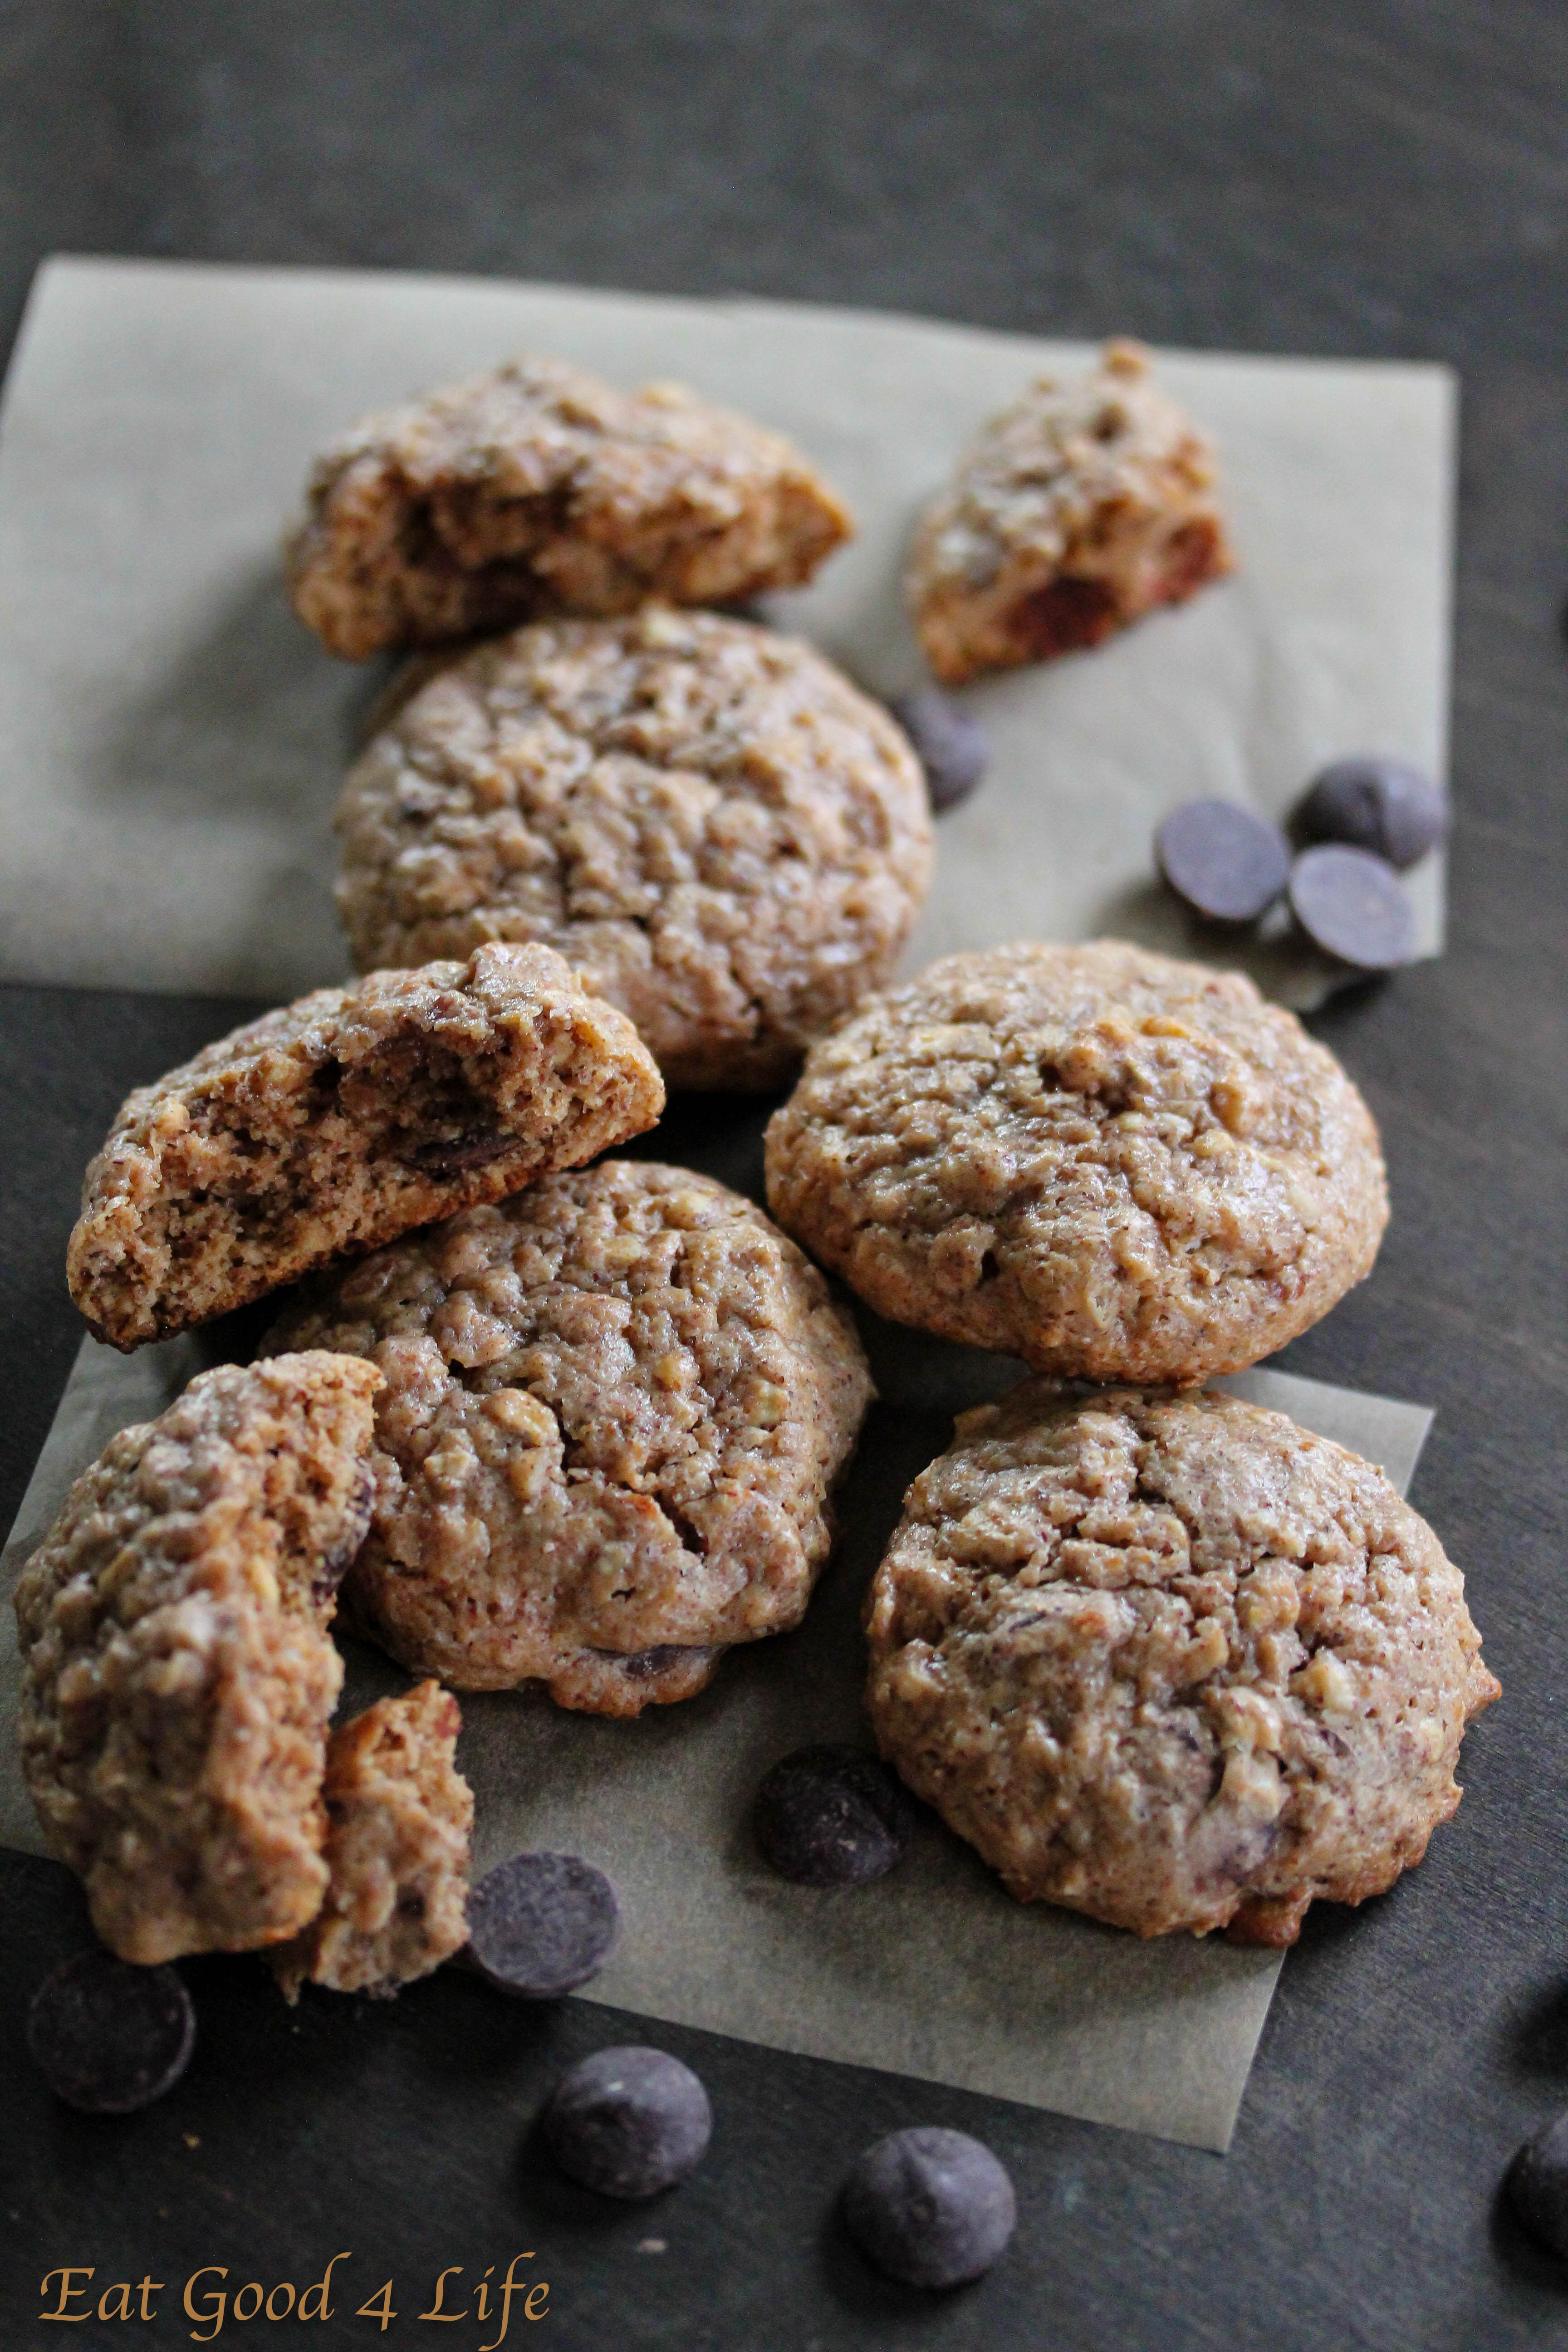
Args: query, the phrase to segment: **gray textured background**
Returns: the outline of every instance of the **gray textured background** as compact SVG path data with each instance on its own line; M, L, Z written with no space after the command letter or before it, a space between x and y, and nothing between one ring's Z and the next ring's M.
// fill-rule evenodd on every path
M574 2346L779 2347L1452 2347L1561 2344L1568 2336L1568 2273L1520 2242L1494 2194L1519 2137L1568 2100L1564 1525L1564 770L1568 692L1559 615L1568 578L1568 15L1559 2L1187 0L1091 6L770 5L188 5L0 0L0 310L14 322L35 259L53 248L479 269L700 293L731 289L896 306L1003 327L1274 350L1448 358L1465 372L1450 953L1345 1003L1314 1024L1350 1064L1385 1127L1395 1218L1374 1277L1288 1355L1290 1368L1437 1403L1414 1495L1464 1567L1505 1696L1466 1745L1466 1804L1420 1871L1363 1913L1315 1916L1286 1971L1231 2156L1224 2162L1005 2106L664 2031L712 2088L721 2134L704 2172L655 2212L606 2213L536 2161L523 2123L557 2066L630 2023L580 2007L534 2018L442 1977L384 2012L319 2000L291 2022L244 1962L193 1966L204 2044L180 2092L129 2125L92 2125L57 2110L18 2059L20 2004L42 1968L82 1934L70 1887L49 1865L6 1857L4 2340L31 2345L37 2275L55 2262L98 2263L100 2282L228 2261L231 2281L311 2276L345 2243L361 2297L394 2271L405 2342L442 2264L476 2273L526 2243L549 2253L554 2340ZM58 1270L79 1171L124 1087L190 1050L217 1025L203 1004L13 989L0 1021L0 1242L8 1361L0 1423L0 1520L14 1509L76 1344ZM1025 2220L1014 2252L977 2290L931 2303L879 2285L829 2220L832 2184L875 2131L921 2119L978 2129L1013 2167ZM742 1181L755 1172L755 1113L721 1100L695 1108L668 1147ZM374 2341L345 2297L321 2343ZM187 2340L176 2309L148 2340Z

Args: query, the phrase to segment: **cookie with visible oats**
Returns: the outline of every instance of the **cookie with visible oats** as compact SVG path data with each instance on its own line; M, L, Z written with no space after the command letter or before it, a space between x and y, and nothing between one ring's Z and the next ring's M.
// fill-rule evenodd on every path
M889 718L811 648L766 629L719 616L652 608L627 621L542 624L479 647L423 686L374 740L347 778L337 817L344 851L338 905L361 966L417 963L497 939L545 940L630 1016L672 1086L757 1089L784 1083L808 1045L890 974L930 881L932 850L925 784L909 744Z
M948 685L1095 644L1160 605L1180 603L1234 566L1218 500L1214 452L1179 406L1153 383L1147 355L1133 343L1112 342L1094 373L1068 385L1045 376L990 424L963 456L952 484L932 499L917 530L905 581L917 636L934 673Z
M942 958L905 986L877 998L811 1055L795 1091L769 1124L766 1152L769 1203L780 1223L882 1315L945 1336L1021 1357L1038 1370L1093 1380L1191 1383L1253 1363L1309 1327L1370 1270L1388 1213L1384 1173L1374 1122L1343 1069L1291 1013L1264 1002L1251 980L1104 940L1082 947L1022 944Z
M627 1019L588 992L548 948L489 946L468 960L374 974L349 989L321 990L237 1031L128 1099L84 1181L84 1203L67 1254L69 1290L97 1336L126 1350L227 1312L349 1250L362 1251L478 1201L499 1198L552 1169L576 1164L655 1124L665 1099L659 1075Z
M342 1577L368 1525L374 1368L344 1357L309 1351L200 1375L156 1421L121 1431L72 1487L49 1535L24 1569L15 1594L22 1665L20 1745L23 1774L50 1846L83 1880L95 1928L122 1960L151 1965L200 1951L247 1949L289 1937L316 1913L327 1885L321 1794L328 1722L341 1685L342 1666L327 1632Z
M879 1744L910 1785L979 1850L1016 1897L1059 1903L1142 1936L1228 1927L1233 1939L1286 1946L1313 1898L1354 1904L1388 1888L1460 1801L1454 1770L1466 1725L1499 1695L1465 1602L1463 1580L1431 1529L1372 1465L1279 1415L1223 1396L1121 1389L1086 1392L1029 1379L1003 1401L962 1416L951 1448L915 1481L868 1597L869 1708Z
M295 609L333 653L349 657L485 633L549 613L620 615L652 597L695 604L732 602L805 583L854 527L843 502L789 440L672 384L650 384L628 395L561 362L522 359L363 421L319 459L309 484L307 514L287 553Z
M542 1682L561 1705L619 1717L695 1694L710 1680L725 1647L793 1627L803 1614L833 1539L828 1494L847 1463L871 1388L854 1326L816 1270L753 1204L710 1180L676 1167L611 1160L587 1171L552 1177L504 1204L468 1212L312 1286L267 1345L325 1347L372 1361L385 1381L376 1435L377 1498L370 1531L342 1591L348 1619L406 1666L467 1691Z
M465 1944L473 1798L454 1760L460 1717L457 1700L432 1680L401 1696L378 1701L331 1734L322 1793L327 1820L324 1856L329 1880L321 1910L297 1938L268 1954L282 1990L292 2003L306 1980L340 1991L391 1997L401 1985L429 1973Z

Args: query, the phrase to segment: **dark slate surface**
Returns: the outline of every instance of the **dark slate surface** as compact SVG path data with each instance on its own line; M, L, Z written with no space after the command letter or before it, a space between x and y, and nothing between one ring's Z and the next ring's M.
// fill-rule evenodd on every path
M0 2341L44 2346L36 2280L58 2263L166 2283L148 2340L189 2341L176 2288L198 2263L301 2287L342 2247L332 2319L300 2341L377 2341L354 2308L393 2274L394 2340L416 2343L441 2267L550 2279L550 2337L567 2346L1178 2347L1486 2347L1568 2341L1568 2273L1523 2246L1495 2202L1509 2151L1568 2097L1563 1394L1565 663L1559 615L1568 578L1567 15L1552 1L1109 0L1089 7L593 0L268 0L243 11L169 0L0 0L0 332L13 326L36 258L48 248L477 269L682 291L744 290L907 308L998 326L1321 352L1444 356L1465 370L1451 950L1445 961L1342 1002L1317 1024L1368 1091L1389 1144L1395 1217L1374 1277L1288 1355L1294 1369L1435 1402L1440 1415L1414 1492L1463 1566L1505 1696L1466 1744L1466 1803L1419 1873L1363 1914L1315 1916L1286 1971L1230 2157L1223 2160L955 2094L658 2029L710 2085L719 2127L705 2169L652 2210L610 2210L552 2176L527 2137L530 2114L561 2064L637 2024L576 2003L533 2014L448 1971L389 2008L319 1998L290 2017L248 1962L193 1963L202 2045L184 2084L143 2117L93 2123L54 2105L20 2052L26 1991L86 1931L72 1885L53 1865L5 1856ZM79 1172L120 1096L234 1017L196 1003L12 989L0 1021L0 1242L6 1354L0 1419L0 1521L14 1510L76 1344L59 1269ZM1016 2249L979 2288L931 2301L879 2286L832 2224L833 2186L868 2137L916 2120L979 2132L1013 2168L1023 2217ZM715 1104L688 1135L693 1155L728 1170L753 1158L752 1114ZM479 2347L496 2335L470 2317L437 2342ZM64 2342L120 2341L96 2321Z

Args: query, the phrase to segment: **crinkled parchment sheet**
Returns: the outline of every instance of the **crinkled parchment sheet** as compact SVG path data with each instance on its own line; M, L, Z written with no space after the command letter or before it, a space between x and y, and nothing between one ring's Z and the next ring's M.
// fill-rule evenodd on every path
M343 976L347 958L332 913L331 813L348 744L383 671L334 663L287 610L277 551L315 449L360 414L521 351L562 354L625 384L673 376L792 434L850 498L861 532L807 593L775 599L774 618L816 640L875 692L902 689L920 674L897 583L912 519L975 428L1043 368L1083 366L1090 349L860 312L740 300L698 301L419 276L68 259L50 262L35 284L0 425L0 978L282 999ZM1219 443L1240 573L1102 648L972 688L995 756L984 791L941 823L939 875L909 959L1015 937L1121 936L1233 962L1238 950L1196 930L1152 878L1150 835L1163 810L1197 793L1221 793L1279 815L1328 757L1363 750L1397 753L1440 776L1445 769L1456 385L1439 367L1168 352L1160 375ZM1245 950L1263 986L1299 1006L1319 1000L1340 969L1279 942ZM1421 954L1441 949L1444 878L1436 856L1411 878Z
M952 1412L1010 1386L1018 1366L883 1327L871 1333L881 1396L841 1502L846 1538L798 1633L734 1651L700 1698L623 1724L565 1712L533 1693L465 1696L459 1760L476 1792L479 1866L528 1848L580 1853L602 1866L617 1885L625 1921L622 1945L591 1992L616 2007L771 2045L950 2084L1221 2151L1227 2147L1280 1964L1278 1955L1175 1936L1147 1944L1058 1909L1016 1904L970 1849L928 1814L910 1857L884 1881L847 1894L802 1889L777 1880L752 1852L745 1822L755 1783L776 1757L808 1740L869 1741L859 1696L864 1667L858 1606L910 1480L949 1439ZM0 1843L45 1852L16 1760L17 1664L11 1591L22 1562L46 1532L70 1482L121 1427L159 1412L212 1355L212 1339L194 1336L125 1357L86 1339L0 1564ZM1432 1418L1425 1409L1260 1370L1221 1383L1380 1462L1403 1491ZM353 1643L344 1708L407 1684L389 1662Z

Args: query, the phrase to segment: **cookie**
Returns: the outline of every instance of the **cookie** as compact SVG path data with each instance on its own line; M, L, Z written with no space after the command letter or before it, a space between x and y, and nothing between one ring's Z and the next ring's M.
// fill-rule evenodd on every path
M1235 566L1217 499L1213 451L1179 406L1152 383L1147 354L1133 343L1112 342L1094 373L1067 385L1044 376L987 426L963 456L952 483L931 501L920 522L907 570L905 591L919 640L935 675L947 685L1093 645L1160 605L1180 603Z
M816 1271L752 1203L703 1176L659 1164L608 1161L588 1171L552 1177L505 1204L468 1212L316 1286L266 1344L328 1348L373 1361L386 1381L377 1423L377 1501L369 1534L343 1589L349 1619L406 1666L468 1691L543 1682L561 1705L618 1717L695 1694L711 1679L723 1649L796 1624L831 1545L827 1494L847 1461L871 1389L854 1327Z
M1264 1003L1250 980L1108 941L1076 947L1020 944L940 960L905 987L875 999L809 1058L799 1085L767 1129L767 1198L780 1223L882 1315L944 1336L1023 1357L1035 1369L1073 1377L1187 1384L1254 1362L1310 1326L1370 1270L1387 1216L1384 1172L1373 1118L1342 1069L1289 1013Z
M654 595L684 604L731 602L805 583L854 527L843 502L789 440L672 384L652 384L628 395L559 361L521 360L363 421L321 457L310 480L307 514L287 553L294 607L333 653L351 658L485 632L551 613L620 615Z
M587 992L549 949L489 946L459 961L374 975L348 989L321 990L237 1030L127 1100L85 1180L83 1207L67 1254L70 1292L97 1336L126 1350L227 1312L349 1250L365 1250L472 1202L500 1197L552 1169L576 1164L655 1124L665 1100L658 1072L625 1016Z
M541 940L562 950L594 987L629 1014L672 1086L758 1089L784 1082L809 1043L890 974L931 878L931 836L923 777L907 741L888 715L811 649L769 630L719 616L653 608L629 620L538 625L477 649L418 690L350 772L337 814L344 849L338 904L359 965L405 965L470 951L487 939Z
M979 1850L1019 1900L1046 1899L1144 1936L1228 1927L1238 1939L1289 1945L1313 1897L1355 1904L1391 1886L1460 1801L1453 1773L1466 1725L1499 1694L1465 1604L1463 1581L1432 1531L1371 1464L1278 1415L1222 1396L1117 1389L1089 1394L1028 1379L1002 1402L962 1416L951 1448L915 1481L868 1597L869 1708L879 1742L910 1785Z
M15 1593L22 1664L20 1744L23 1774L50 1847L83 1879L95 1929L120 1958L147 1966L198 1951L247 1949L289 1937L316 1913L327 1885L321 1794L327 1725L342 1683L342 1666L327 1632L340 1579L368 1524L374 1369L342 1357L307 1352L200 1375L157 1421L121 1431L72 1487L50 1534L25 1568Z
M465 1944L473 1795L454 1763L460 1720L458 1701L431 1680L399 1696L378 1701L331 1734L322 1793L328 1822L324 1850L329 1882L321 1909L299 1937L268 1955L279 1983L291 2003L306 1980L341 1991L391 1996L403 1984L429 1973Z

